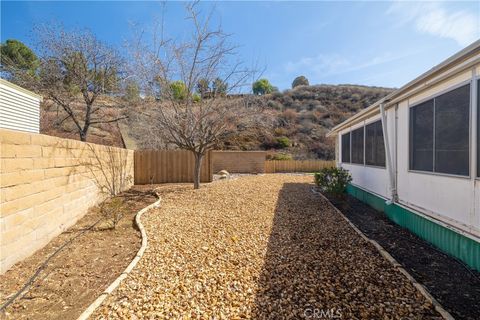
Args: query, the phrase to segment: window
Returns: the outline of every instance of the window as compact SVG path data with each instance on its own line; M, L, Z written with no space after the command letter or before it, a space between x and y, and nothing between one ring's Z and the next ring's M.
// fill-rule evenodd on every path
M360 164L364 164L364 127L362 127L351 132L351 162L353 163Z
M433 107L434 103L432 99L410 109L410 169L424 171L433 171Z
M342 135L341 140L342 147L341 150L342 162L345 163L350 163L350 131L349 133Z
M381 120L380 120L365 126L365 164L370 165L385 167L385 149L384 145L382 125Z
M477 82L477 176L480 177L480 78Z
M435 153L434 168L435 172L469 176L469 136L470 96L470 85L466 85L451 91L436 98L434 110L435 114Z
M469 143L470 85L465 85L434 98L416 106L410 109L410 169L415 170L435 172L459 175L469 175Z

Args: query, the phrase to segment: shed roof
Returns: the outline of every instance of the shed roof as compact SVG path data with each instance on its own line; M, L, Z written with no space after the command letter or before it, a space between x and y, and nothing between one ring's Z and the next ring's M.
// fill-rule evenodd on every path
M33 97L39 99L39 101L42 101L42 96L35 93L31 91L12 83L4 79L0 78L0 84L4 85L11 88Z

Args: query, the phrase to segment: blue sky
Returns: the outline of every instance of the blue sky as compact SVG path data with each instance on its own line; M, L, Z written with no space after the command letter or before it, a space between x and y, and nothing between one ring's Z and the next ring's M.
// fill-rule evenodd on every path
M335 84L347 83L393 87L399 87L474 41L480 38L480 1L458 2L350 2L346 1L298 2L230 2L205 2L201 4L205 12L215 4L214 23L221 22L224 30L233 35L231 40L240 46L239 53L243 61L250 63L255 61L266 68L264 76L281 89L289 88L293 79L299 75L305 75L312 84L328 83ZM131 23L140 23L147 26L162 15L162 6L159 2L99 1L80 2L68 1L42 2L1 1L1 41L12 38L20 40L33 47L34 41L31 31L33 24L60 21L67 27L88 27L101 39L120 48L131 35ZM183 37L188 31L183 2L168 2L165 7L166 29L171 36Z

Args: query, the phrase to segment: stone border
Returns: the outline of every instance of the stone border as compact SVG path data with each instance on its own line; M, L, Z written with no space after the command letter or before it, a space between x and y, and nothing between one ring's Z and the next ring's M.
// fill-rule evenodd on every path
M325 197L322 193L312 188L311 192L318 195L334 208L337 213L352 227L355 232L359 235L366 241L372 244L383 257L388 261L411 282L418 291L430 302L431 302L435 309L444 319L449 320L454 320L454 317L447 311L443 307L428 291L423 285L416 281L402 265L395 260L379 243L374 240L370 239L349 220L336 206L331 203L329 199Z
M96 300L87 307L84 311L76 320L85 320L89 318L93 313L103 302L120 284L128 275L133 269L142 257L147 247L147 235L144 228L143 224L141 222L141 218L143 214L153 208L159 208L161 200L160 196L156 193L158 200L137 212L135 219L135 223L139 229L141 233L142 240L141 247L138 251L135 257L127 267L108 287L105 291L98 296Z

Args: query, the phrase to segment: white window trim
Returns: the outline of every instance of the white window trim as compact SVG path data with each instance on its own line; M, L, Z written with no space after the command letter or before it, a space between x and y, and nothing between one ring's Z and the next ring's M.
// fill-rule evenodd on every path
M408 149L407 156L408 172L420 174L424 174L456 178L467 179L472 179L472 165L471 161L472 155L472 109L472 96L474 77L471 78L471 79L464 81L458 83L438 92L420 100L411 105L408 100L408 111L407 115L408 133L407 145ZM411 156L410 139L410 112L411 108L415 107L423 103L436 98L437 97L454 90L466 85L470 83L469 114L469 157L468 155L469 162L469 175L460 175L444 173L432 171L427 171L411 169L410 156ZM433 147L435 147L435 101L434 99L433 114ZM435 150L433 150L433 170L435 170Z
M348 131L345 131L341 133L339 133L340 139L340 149L342 149L343 143L342 144L342 139L343 135L348 134L350 135L350 162L344 162L342 161L343 153L341 150L340 160L340 164L368 167L387 170L386 169L386 164L385 166L381 166L373 165L366 164L366 153L365 155L366 150L365 145L366 147L366 126L381 120L376 118L374 120L368 119L368 123L367 120L362 121L362 125L348 128ZM363 164L361 163L353 163L352 160L352 132L356 130L362 128L364 129L363 150L364 151Z

